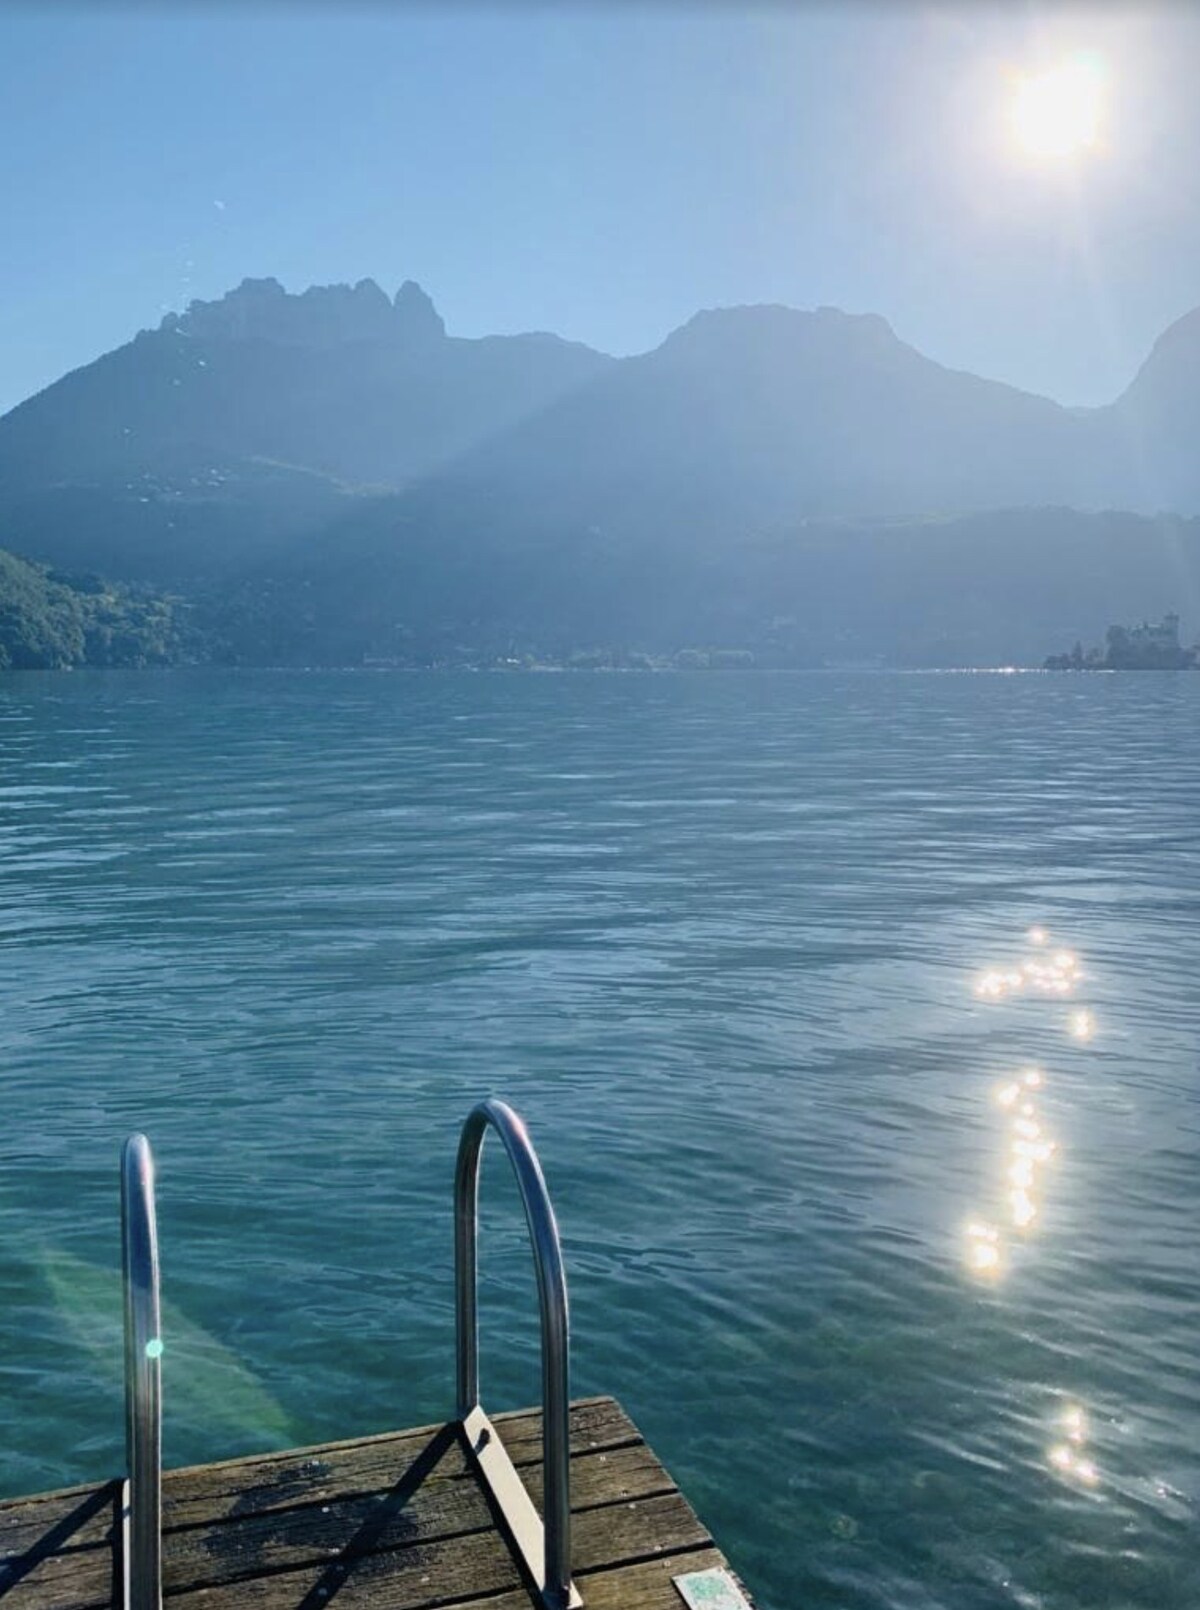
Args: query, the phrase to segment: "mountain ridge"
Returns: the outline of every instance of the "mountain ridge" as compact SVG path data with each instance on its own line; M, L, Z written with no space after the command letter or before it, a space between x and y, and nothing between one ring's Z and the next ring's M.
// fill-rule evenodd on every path
M631 634L767 636L774 587L806 643L824 642L822 616L842 611L850 635L886 631L857 595L880 590L926 624L895 643L911 659L914 642L954 641L954 620L971 618L971 653L1028 647L1041 587L1057 599L1039 659L1076 632L1091 637L1107 623L1071 614L1081 564L1108 567L1086 590L1089 606L1120 618L1134 596L1145 613L1193 609L1195 531L1185 517L1200 513L1200 377L1192 360L1200 313L1166 330L1134 381L1113 403L1086 412L935 361L901 339L881 315L765 304L701 310L650 351L618 360L547 333L467 339L448 334L433 302L410 280L391 297L372 280L293 293L260 278L169 318L0 417L0 545L50 564L204 595L216 631L224 597L239 597L238 655L251 655L254 630L290 654L389 653L397 630L408 645L504 638L558 646ZM1159 540L1156 511L1177 510L1178 543ZM952 529L979 552L960 556L934 529ZM1025 555L1014 579L1003 566L1002 541ZM1131 510L1117 542L1101 510ZM906 563L931 597L923 602L899 576ZM294 636L294 618L324 622L316 636ZM851 534L894 528L897 545ZM1147 553L1144 577L1129 566L1140 542ZM994 596L996 631L984 626Z

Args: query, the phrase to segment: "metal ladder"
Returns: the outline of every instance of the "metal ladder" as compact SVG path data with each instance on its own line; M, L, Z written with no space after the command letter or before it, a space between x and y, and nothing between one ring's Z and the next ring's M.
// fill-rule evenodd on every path
M570 1575L569 1306L558 1228L539 1161L522 1119L504 1102L493 1099L478 1104L467 1117L460 1136L455 1177L455 1261L457 1383L456 1416L477 1471L497 1509L545 1610L580 1610L584 1602ZM480 1404L477 1296L479 1172L483 1142L490 1127L500 1136L516 1176L532 1245L540 1307L543 1414L544 1525L496 1430ZM121 1154L122 1251L125 1330L126 1477L122 1503L124 1610L162 1610L161 1513L161 1339L160 1286L152 1153L146 1136L136 1133L127 1139Z
M122 1496L124 1610L161 1610L161 1362L160 1283L152 1153L146 1136L137 1132L128 1138L121 1153L122 1264L124 1311L126 1474Z
M455 1178L455 1250L457 1367L457 1415L481 1475L501 1513L547 1610L575 1610L584 1603L570 1576L569 1309L558 1227L538 1159L522 1119L504 1102L492 1099L475 1106L461 1130ZM543 1438L543 1460L546 1520L544 1526L496 1431L480 1405L477 1308L478 1178L482 1144L489 1126L499 1134L513 1167L524 1206L536 1268L541 1325Z

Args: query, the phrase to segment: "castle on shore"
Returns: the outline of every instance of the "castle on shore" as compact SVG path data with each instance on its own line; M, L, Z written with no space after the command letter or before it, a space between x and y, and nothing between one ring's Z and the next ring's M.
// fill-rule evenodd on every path
M1057 670L1105 669L1110 670L1151 670L1200 668L1200 643L1190 648L1183 647L1180 638L1180 616L1170 611L1158 622L1145 621L1133 626L1109 625L1104 649L1092 648L1085 652L1079 641L1069 653L1049 656L1044 663L1044 669Z

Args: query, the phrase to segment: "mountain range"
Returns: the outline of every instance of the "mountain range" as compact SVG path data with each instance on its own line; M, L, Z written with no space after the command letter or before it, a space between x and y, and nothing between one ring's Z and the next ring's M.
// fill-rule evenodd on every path
M1137 611L1200 617L1199 309L1166 330L1127 390L1108 407L1080 410L935 363L901 340L881 316L757 306L702 311L648 354L618 360L547 333L466 340L450 336L426 292L409 280L391 298L371 280L291 294L271 279L248 280L216 302L196 302L0 417L0 545L39 561L183 591L235 657L331 660L520 649L557 654L617 642L660 653L702 641L804 660L834 657L989 660L1044 652Z

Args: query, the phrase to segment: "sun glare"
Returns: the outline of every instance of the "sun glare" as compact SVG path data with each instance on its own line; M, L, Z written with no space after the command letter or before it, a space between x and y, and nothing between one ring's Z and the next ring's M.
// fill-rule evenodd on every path
M1099 141L1104 107L1104 73L1096 61L1089 58L1072 58L1041 72L1020 74L1016 79L1010 110L1012 129L1018 147L1029 157L1048 162L1071 158L1094 148Z

